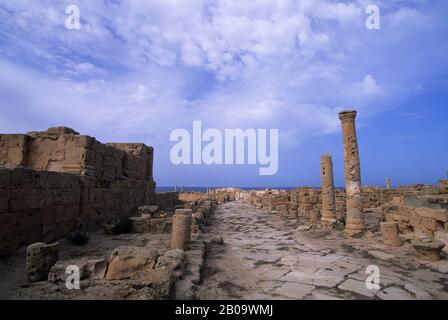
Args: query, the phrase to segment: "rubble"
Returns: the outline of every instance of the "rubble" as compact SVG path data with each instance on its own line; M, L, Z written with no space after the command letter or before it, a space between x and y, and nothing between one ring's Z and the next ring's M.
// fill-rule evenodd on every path
M412 245L417 252L418 253L418 257L422 260L426 260L435 262L440 261L441 257L440 255L442 250L445 246L446 245L442 242L437 240L425 242L425 241L415 239L411 241Z

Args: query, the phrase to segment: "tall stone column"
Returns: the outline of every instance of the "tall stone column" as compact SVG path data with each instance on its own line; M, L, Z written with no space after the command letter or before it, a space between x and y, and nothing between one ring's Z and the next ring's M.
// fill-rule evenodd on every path
M326 229L332 228L336 222L336 213L335 194L333 172L333 166L332 159L331 155L323 155L321 158L321 166L322 188L322 227Z
M364 218L362 208L361 179L359 153L357 140L355 120L357 113L356 111L343 111L339 113L339 118L342 123L343 136L344 154L344 168L346 188L346 206L347 214L345 231L348 236L354 236L363 233L365 226Z
M391 179L390 178L386 178L386 190L390 190L391 188Z

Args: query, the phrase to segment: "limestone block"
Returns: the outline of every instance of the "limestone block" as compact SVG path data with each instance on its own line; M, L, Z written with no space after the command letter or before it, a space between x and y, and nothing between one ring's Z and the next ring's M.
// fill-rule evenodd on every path
M429 231L435 232L436 231L440 228L441 228L442 225L434 219L430 218L423 218L419 221L421 221L421 226L425 229Z
M129 219L132 225L132 231L136 233L146 233L150 232L151 219L146 218L142 217L132 217Z
M441 259L440 254L445 245L443 242L437 240L431 241L426 242L422 240L415 239L411 241L411 243L417 252L418 258L422 259L423 260L435 262L440 260Z
M179 277L183 275L184 267L184 260L186 257L186 255L184 251L179 249L174 249L176 250L170 250L166 252L161 256L157 259L157 263L155 267L157 269L163 268L167 268L170 270L174 271L177 276Z
M155 205L151 205L149 206L143 206L138 208L138 212L141 214L147 214L151 215L155 213L159 210L159 206Z
M50 270L48 277L48 281L54 283L61 282L59 281L65 282L70 274L66 272L69 266L75 266L79 268L80 274L80 280L87 279L91 277L94 279L102 279L104 278L108 263L107 263L106 259L98 259L81 258L77 259L70 259L57 262Z
M159 255L157 250L145 247L145 248L128 246L122 246L115 249L112 253L109 260L109 266L105 278L107 280L121 280L130 278L138 271L143 268L154 269Z
M1 134L0 137L0 165L8 166L13 167L21 166L25 165L26 161L26 155L27 151L28 143L31 138L26 135L18 135L14 134L10 135L5 135Z
M79 135L74 137L74 141L77 146L82 147L87 149L91 149L93 141L95 140L94 138L89 136L83 135Z
M424 218L428 218L443 222L448 222L448 210L444 209L434 209L430 208L420 207L421 208L416 208L414 209L417 215Z

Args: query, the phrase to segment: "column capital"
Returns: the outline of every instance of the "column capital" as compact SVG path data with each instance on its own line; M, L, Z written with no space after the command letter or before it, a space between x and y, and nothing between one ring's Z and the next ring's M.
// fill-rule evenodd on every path
M348 110L340 112L339 113L339 118L343 123L346 122L354 122L355 119L357 115L357 111L353 110Z

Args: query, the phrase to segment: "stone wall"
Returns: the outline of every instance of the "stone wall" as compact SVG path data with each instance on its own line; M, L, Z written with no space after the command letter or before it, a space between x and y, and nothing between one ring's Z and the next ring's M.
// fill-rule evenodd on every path
M27 153L28 144L30 137L26 135L14 134L10 134L8 135L0 135L0 166L14 166L12 167L20 166L24 166L27 161L26 157L28 152Z
M174 210L175 209L178 202L179 194L178 192L163 192L161 193L157 193L156 196L156 205L162 210L172 209Z
M448 180L440 180L439 185L439 192L443 192L448 193Z
M30 132L25 135L16 135L4 134L0 135L0 166L9 167L24 167L34 169L38 171L50 171L72 173L107 179L128 178L140 180L152 181L153 148L140 143L116 143L102 144L92 137L80 134L72 129L64 127L57 127L41 132Z
M209 194L208 196L207 193L199 192L182 192L180 193L179 194L179 200L185 202L197 201L206 200L209 198Z
M308 187L301 187L290 190L288 192L279 190L247 191L240 190L240 197L245 201L253 204L259 208L263 208L269 211L276 211L286 214L291 218L298 216L308 216L313 209L322 209L322 202L321 189ZM394 198L415 195L435 195L444 192L446 193L443 179L439 186L435 186L419 184L395 188L388 190L378 187L362 187L362 207L369 212L372 209L379 208L383 205L389 202ZM338 220L343 221L346 219L346 192L342 189L335 189L336 212Z
M442 242L448 247L448 194L445 192L440 194L424 195L407 195L394 197L391 201L382 206L382 211L385 221L390 222L397 222L400 237L407 239L420 239L428 237ZM445 252L448 252L446 247Z
M103 144L91 137L81 135L69 128L60 127L50 129L44 132L31 132L26 135L0 135L0 255L7 255L22 246L38 241L50 242L59 239L81 225L94 230L115 216L129 214L138 207L156 202L155 185L152 175L153 149L142 144Z

